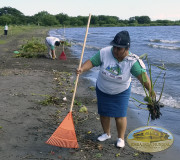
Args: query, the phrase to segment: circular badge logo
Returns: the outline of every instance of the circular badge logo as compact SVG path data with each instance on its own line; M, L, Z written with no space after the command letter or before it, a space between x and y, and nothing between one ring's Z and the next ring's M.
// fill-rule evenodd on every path
M173 137L172 133L165 129L160 127L152 126L143 126L145 127L141 127L134 130L129 133L127 138L127 142L129 146L139 151L146 152L158 152L164 150L168 148L172 145L174 141L174 137Z

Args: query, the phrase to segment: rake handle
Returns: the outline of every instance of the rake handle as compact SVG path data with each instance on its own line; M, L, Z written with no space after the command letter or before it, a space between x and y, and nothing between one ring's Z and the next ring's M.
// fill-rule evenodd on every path
M81 67L83 56L86 43L87 36L90 22L91 16L91 14L89 14L89 17L87 25L86 32L84 40L84 42L83 46L80 60L79 64L79 68L78 66L79 70ZM74 102L76 92L77 88L77 86L79 78L79 73L76 78L74 91L73 94L71 105L70 110L71 113L72 111L72 110Z

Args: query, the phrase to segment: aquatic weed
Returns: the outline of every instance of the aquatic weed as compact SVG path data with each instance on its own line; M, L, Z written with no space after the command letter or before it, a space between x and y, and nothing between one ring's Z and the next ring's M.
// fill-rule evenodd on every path
M152 120L158 119L162 115L160 111L160 108L165 106L161 103L160 104L160 100L162 96L162 94L164 89L165 79L166 72L163 73L163 77L160 77L163 79L163 83L160 95L158 100L156 100L156 96L154 91L154 87L156 83L158 78L159 78L163 71L167 70L166 69L163 63L162 66L159 66L154 64L150 64L148 58L147 54L144 54L139 57L141 59L145 59L147 61L150 80L151 86L151 91L147 92L146 87L145 89L144 83L143 84L144 91L146 95L146 97L144 99L145 102L142 102L132 97L130 97L136 101L137 102L141 104L137 105L134 103L138 108L147 110L149 111L149 115L147 124L148 126L149 122L150 116ZM153 83L152 76L152 66L154 66L161 70L160 71L160 72L156 78L154 82ZM147 82L147 79L145 74L143 71L142 76L143 82L145 82ZM147 107L148 108L139 107L142 105L146 105Z

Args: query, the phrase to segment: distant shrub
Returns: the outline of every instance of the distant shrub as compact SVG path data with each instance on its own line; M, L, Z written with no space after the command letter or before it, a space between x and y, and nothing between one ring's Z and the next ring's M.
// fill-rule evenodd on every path
M20 49L20 53L15 56L18 57L23 57L27 58L40 57L45 57L45 52L47 48L44 43L42 43L40 39L36 38L32 38L32 39L27 41L26 43L22 45Z
M41 53L45 51L46 49L46 48L45 44L42 44L41 40L37 38L33 38L30 40L28 40L26 44L22 45L21 49L23 52L30 53Z

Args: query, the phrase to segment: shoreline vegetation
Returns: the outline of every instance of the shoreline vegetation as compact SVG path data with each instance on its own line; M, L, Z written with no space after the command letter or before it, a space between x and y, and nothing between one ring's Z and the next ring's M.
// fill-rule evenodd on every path
M26 16L21 12L18 10L14 8L8 7L2 7L4 8L0 8L0 25L30 25L47 26L51 26L62 27L66 26L66 28L73 27L81 27L86 26L88 18L88 16L81 16L73 17L66 15L68 14L61 13L54 15L50 14L46 11L42 11L37 13L32 16ZM91 18L91 27L117 27L138 26L179 26L180 24L180 20L173 21L169 20L158 20L152 21L149 16L137 16L131 17L127 20L123 20L116 16L98 15L92 15Z
M7 42L0 45L0 53L1 57L0 62L0 80L2 85L0 85L0 95L1 99L0 104L1 108L0 123L0 159L5 160L34 159L60 159L69 160L67 159L78 160L90 159L94 160L101 159L105 160L121 158L124 160L145 160L143 159L149 160L154 156L151 154L137 151L129 147L126 142L126 147L122 149L116 148L115 145L117 134L115 124L112 120L112 137L110 140L103 142L98 142L97 139L98 135L102 133L99 117L97 113L95 91L91 88L91 83L81 77L80 77L73 110L73 117L78 143L80 147L79 149L69 149L52 146L44 144L63 120L68 113L74 86L74 82L76 75L75 70L78 66L78 59L72 56L70 47L65 48L65 52L67 57L67 61L59 60L51 60L47 58L25 58L23 57L15 58L13 51L17 49L33 37L41 39L45 38L50 28L48 27L36 27L24 26L23 30L16 27L11 29L13 30L12 35L1 36L1 39ZM128 121L127 134L134 129L140 126L140 122L133 115L132 111L128 110ZM57 47L57 58L62 51L62 47ZM82 107L87 109L82 112ZM66 97L66 102L63 98Z

